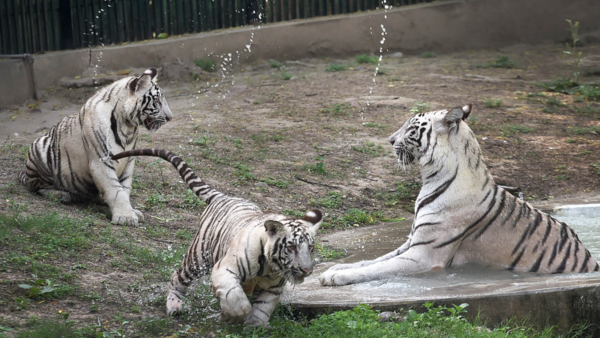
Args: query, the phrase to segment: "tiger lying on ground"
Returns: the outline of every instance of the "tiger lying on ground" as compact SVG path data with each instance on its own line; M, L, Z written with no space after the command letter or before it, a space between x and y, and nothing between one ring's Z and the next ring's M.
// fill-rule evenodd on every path
M128 161L121 163L110 161L110 155L116 152L135 148L138 138L138 126L143 125L149 130L156 130L173 117L162 91L154 81L157 73L156 69L150 68L139 77L128 77L117 81L101 89L89 99L79 112L66 117L42 136L35 140L29 148L26 169L19 174L20 181L27 186L29 191L56 198L65 203L79 202L99 196L110 208L113 223L136 225L144 220L141 212L132 208L129 199L135 162L133 158Z
M464 107L419 114L412 117L389 139L402 167L416 162L421 172L422 188L415 203L415 216L409 238L400 248L374 260L355 263L335 265L320 276L321 285L343 285L383 279L399 275L414 274L472 262L498 266L511 270L544 273L562 273L599 271L599 266L571 228L498 187L483 162L483 156L475 136L464 121L471 113L471 104Z
M111 157L115 160L131 156L153 156L162 158L172 163L192 191L208 204L201 216L199 229L187 252L180 268L172 274L167 295L167 314L172 315L182 309L184 296L188 287L194 279L212 272L210 279L212 292L219 298L222 310L220 319L227 323L243 322L249 326L266 326L287 281L297 284L303 282L304 278L312 273L313 267L311 255L314 248L314 238L322 220L322 213L318 210L308 211L302 219L295 219L279 214L264 214L255 204L243 199L228 196L212 188L195 175L185 162L172 153L165 150L145 149L137 149L123 152ZM254 296L251 304L246 294Z

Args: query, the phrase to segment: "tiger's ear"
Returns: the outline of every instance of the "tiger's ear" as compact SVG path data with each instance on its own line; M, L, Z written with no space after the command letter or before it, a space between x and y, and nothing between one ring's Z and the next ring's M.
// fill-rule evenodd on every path
M147 92L150 88L154 79L156 79L157 72L156 68L149 68L139 77L134 79L130 84L130 89L131 93L143 93Z
M453 126L460 120L465 120L470 114L472 106L472 104L469 104L462 107L459 107L453 108L449 111L446 114L444 118L444 122L447 126L451 128Z
M274 237L285 230L285 225L280 222L272 220L267 220L264 224L266 232L267 232L270 237Z
M316 233L316 232L319 228L322 222L322 213L321 211L317 209L313 209L306 212L305 217L304 215L303 220L311 223L314 225L313 226L309 228Z

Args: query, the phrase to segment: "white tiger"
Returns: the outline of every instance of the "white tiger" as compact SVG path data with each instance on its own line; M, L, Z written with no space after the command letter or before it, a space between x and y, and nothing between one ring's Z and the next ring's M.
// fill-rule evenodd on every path
M141 212L132 208L129 198L134 168L134 159L121 163L109 160L112 153L135 148L138 138L139 126L143 125L149 130L156 130L173 117L162 91L155 81L157 70L151 67L138 77L127 77L117 81L97 91L95 95L89 99L79 112L66 117L42 136L35 140L29 148L26 169L19 174L20 181L27 186L29 191L56 198L65 203L84 201L99 196L110 208L113 223L136 225L144 220Z
M472 108L470 104L465 106L451 109L419 114L412 117L389 139L401 165L405 166L416 162L420 170L423 185L415 204L415 217L409 238L400 248L375 260L335 265L320 276L321 285L344 285L388 278L393 276L419 273L472 262L498 266L511 270L545 273L566 273L599 271L599 265L585 248L571 228L498 187L483 162L483 157L476 137L464 121L469 115Z
M219 298L222 310L220 319L227 323L243 322L249 326L266 326L287 281L297 284L302 282L313 270L311 254L314 248L314 237L322 222L322 213L318 210L309 210L302 219L291 218L281 214L263 213L255 204L243 199L228 196L212 188L200 179L194 173L181 158L166 150L152 149L136 149L113 155L115 160L130 156L153 156L162 158L172 163L192 191L207 204L199 223L199 229L189 248L180 268L172 274L167 295L167 314L171 315L182 310L184 296L188 287L195 278L212 273L210 278L212 292ZM251 303L246 294L253 296Z

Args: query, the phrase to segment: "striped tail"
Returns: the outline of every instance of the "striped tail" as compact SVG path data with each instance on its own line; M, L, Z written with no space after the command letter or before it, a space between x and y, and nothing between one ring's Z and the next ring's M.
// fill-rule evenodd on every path
M115 155L111 156L112 161L127 157L136 156L144 156L159 157L171 163L177 170L188 186L197 196L208 204L216 197L224 194L212 188L198 177L181 158L169 151L161 149L152 149L148 148L146 149L135 149L122 152Z
M27 186L28 179L26 171L21 171L20 173L19 171L18 178L19 182Z

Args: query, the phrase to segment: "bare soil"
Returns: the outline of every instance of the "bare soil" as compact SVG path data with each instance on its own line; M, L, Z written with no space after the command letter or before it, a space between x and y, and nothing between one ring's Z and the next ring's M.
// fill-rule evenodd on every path
M475 108L468 121L482 147L487 164L498 183L520 187L528 200L539 204L568 199L600 201L600 105L576 95L544 92L539 83L570 75L574 68L560 45L549 44L536 46L519 45L499 50L468 51L425 58L420 56L384 57L377 77L374 64L358 64L354 58L343 60L316 59L282 62L285 68L272 68L268 62L241 66L223 73L195 72L200 75L160 81L175 118L155 133L144 132L140 147L165 148L181 155L205 181L226 193L254 201L266 211L290 213L316 207L324 210L330 223L325 233L356 225L336 222L351 209L380 214L373 219L409 217L420 182L416 170L400 171L386 138L403 125L414 109L425 102L432 111L472 103ZM164 299L160 299L171 270L177 265L178 258L156 270L157 263L133 262L127 259L128 249L123 243L167 254L172 248L180 258L194 231L201 208L187 192L175 170L166 163L146 158L138 160L131 203L146 215L146 224L140 228L110 226L103 207L92 205L62 205L30 193L16 181L16 174L24 168L26 147L58 118L41 127L38 118L67 106L71 112L93 94L94 88L65 89L56 87L45 92L49 102L0 111L4 134L0 142L0 213L9 216L17 212L39 216L51 213L88 222L99 239L109 230L116 241L100 241L78 258L44 257L39 260L64 270L54 278L74 285L78 291L64 298L45 301L34 300L24 309L17 308L15 299L25 297L18 284L31 279L32 268L4 258L0 265L0 326L22 328L32 324L31 316L56 318L58 311L65 312L80 326L104 323L104 330L116 330L125 319L141 322L147 318L164 318ZM600 81L600 44L582 46L584 60L580 65L583 83ZM199 296L193 304L214 309L195 316L181 317L169 322L171 333L188 324L193 325L216 313L215 305ZM9 247L10 237L0 238L0 258L22 254ZM499 55L514 61L515 69L489 67ZM332 61L350 66L346 71L330 72L325 70ZM75 263L85 264L86 269L71 269ZM492 108L492 98L502 103ZM64 278L66 272L73 274L70 280Z

